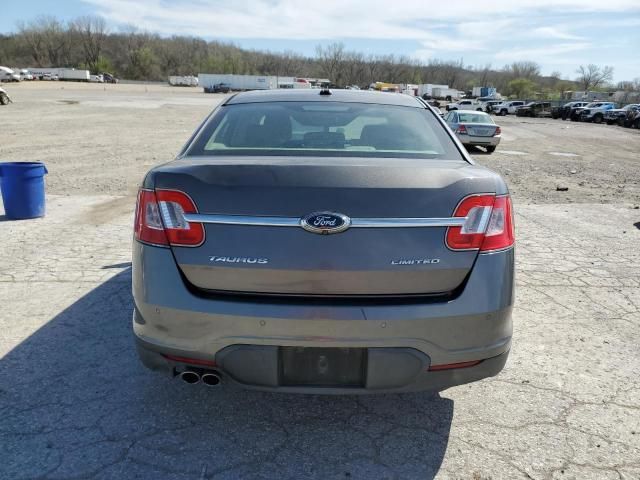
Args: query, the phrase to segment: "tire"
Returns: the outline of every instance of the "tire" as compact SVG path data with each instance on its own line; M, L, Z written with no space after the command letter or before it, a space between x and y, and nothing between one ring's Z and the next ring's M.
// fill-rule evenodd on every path
M487 146L485 147L488 154L489 154L493 153L496 149L496 146Z
M499 114L501 115L499 116L506 116L508 114L508 110L506 109L502 109Z
M618 126L622 126L621 127L625 126L625 119L623 117L619 117L616 122Z
M0 104L3 105L8 105L9 101L9 99L7 95L3 93L0 93Z
M598 124L602 123L603 119L603 115L601 114L596 114L593 118L593 122L597 124Z

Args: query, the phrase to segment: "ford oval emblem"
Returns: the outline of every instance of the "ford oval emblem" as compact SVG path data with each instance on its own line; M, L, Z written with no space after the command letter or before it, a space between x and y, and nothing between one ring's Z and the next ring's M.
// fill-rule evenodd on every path
M331 212L315 212L302 218L300 222L301 226L307 231L320 234L331 234L343 232L349 228L351 224L351 219L347 216L339 213Z

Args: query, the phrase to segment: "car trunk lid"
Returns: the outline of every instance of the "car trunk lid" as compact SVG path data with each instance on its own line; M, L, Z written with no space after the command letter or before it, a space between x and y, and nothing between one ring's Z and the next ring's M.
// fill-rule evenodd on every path
M463 123L469 135L473 136L484 137L491 137L495 135L497 126L495 124L485 123L487 124L471 123Z
M241 293L296 295L401 295L450 293L462 283L474 264L478 251L450 251L445 244L446 220L450 220L456 207L463 198L472 194L496 192L496 175L486 169L460 161L384 159L259 157L255 158L200 157L196 160L180 159L153 171L153 182L156 189L178 190L187 193L197 206L200 221L205 220L205 241L197 248L171 247L177 263L187 280L198 289ZM333 212L349 217L353 225L340 233L326 235L310 232L300 226L301 219L314 212ZM390 226L407 221L435 223L441 226Z

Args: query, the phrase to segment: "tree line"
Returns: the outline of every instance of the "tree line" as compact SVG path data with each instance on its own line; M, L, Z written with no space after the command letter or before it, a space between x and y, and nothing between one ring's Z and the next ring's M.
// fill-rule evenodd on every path
M594 65L581 66L574 80L562 79L559 73L543 76L537 63L525 60L496 68L491 65L475 66L465 65L463 60L430 59L424 62L404 55L370 55L348 50L339 42L317 46L314 58L289 51L278 53L243 49L233 44L186 36L163 37L157 34L141 31L131 26L112 32L102 17L82 16L66 23L52 16L40 16L28 22L19 23L16 33L0 36L0 65L27 67L65 67L89 69L93 74L109 72L128 80L163 81L170 75L196 75L200 73L226 73L329 78L337 86L357 85L363 87L377 81L418 84L423 83L443 84L466 91L475 86L495 86L501 93L524 98L539 95L550 97L565 90L590 90L611 87L613 68ZM619 87L625 89L638 88L640 79L629 82L620 82Z

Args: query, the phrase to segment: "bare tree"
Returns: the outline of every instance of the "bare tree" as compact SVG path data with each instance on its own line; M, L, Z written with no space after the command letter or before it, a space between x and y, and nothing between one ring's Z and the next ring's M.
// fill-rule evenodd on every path
M513 79L526 78L524 79L532 80L540 76L540 66L536 62L528 61L520 61L518 62L513 62L512 64L505 66L503 70Z
M340 66L344 59L345 54L344 43L336 42L323 47L319 44L316 48L316 55L322 74L328 78L332 83L340 84L342 79L339 78L340 70Z
M584 91L597 88L612 80L613 76L613 67L607 66L601 68L597 65L593 64L582 65L575 71L578 75L576 81L580 84Z
M81 43L84 54L86 66L92 71L97 72L99 62L107 33L107 26L104 18L92 16L84 16L78 18L72 22L72 30L77 33Z
M31 58L35 63L39 67L43 66L46 61L46 54L44 44L44 38L42 33L39 29L35 28L33 24L27 24L21 21L18 25L19 34L25 44Z

